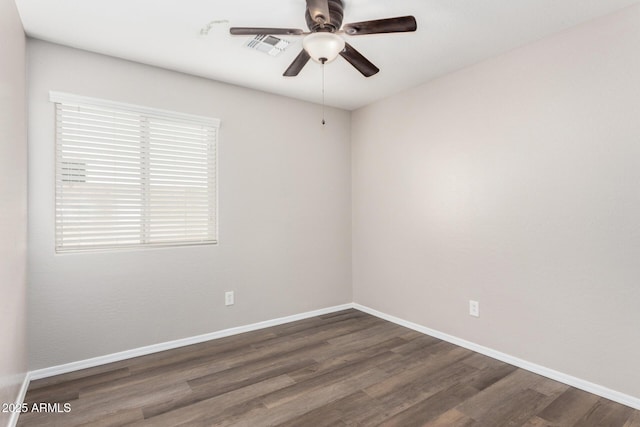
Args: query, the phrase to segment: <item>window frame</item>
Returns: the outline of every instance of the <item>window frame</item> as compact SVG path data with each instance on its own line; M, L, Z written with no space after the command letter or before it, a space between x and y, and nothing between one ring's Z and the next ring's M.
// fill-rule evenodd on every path
M219 229L218 152L220 120L215 118L189 114L126 103L54 91L50 91L49 97L55 108L54 175L54 246L56 254L103 251L126 250L145 250L155 248L213 245L219 244ZM73 244L64 245L60 223L61 215L59 211L59 187L64 181L63 175L58 175L59 170L64 170L64 165L59 169L60 158L58 152L62 145L59 129L59 104L69 107L101 108L139 115L141 120L139 127L142 136L144 127L142 123L148 120L162 120L210 128L214 131L206 137L210 147L206 147L206 159L207 179L213 179L213 188L208 188L206 198L207 209L211 209L213 217L212 223L207 221L206 234L214 238L207 240L202 239L169 241L143 241L144 229L149 229L152 210L145 210L144 204L140 203L140 222L139 227L141 236L139 243L111 244L94 243L89 245ZM140 181L146 181L147 192L140 187L140 201L149 200L153 195L153 191L147 190L153 169L140 167ZM151 138L147 135L140 140L140 163L145 162L145 155L151 155ZM214 176L210 176L212 168ZM208 192L214 192L212 197Z

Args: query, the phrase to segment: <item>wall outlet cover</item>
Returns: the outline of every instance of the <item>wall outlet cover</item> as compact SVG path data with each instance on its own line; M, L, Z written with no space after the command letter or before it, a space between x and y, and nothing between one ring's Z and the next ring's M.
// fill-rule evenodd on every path
M228 306L232 305L235 303L234 292L232 291L229 291L225 292L225 305Z
M469 303L469 315L476 317L479 317L479 303L478 301L470 300Z

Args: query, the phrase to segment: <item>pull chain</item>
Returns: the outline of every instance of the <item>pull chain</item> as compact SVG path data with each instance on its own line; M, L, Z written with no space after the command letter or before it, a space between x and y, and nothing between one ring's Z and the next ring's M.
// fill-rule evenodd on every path
M325 58L321 58L322 70L322 123L323 127L326 123L325 118L325 64L326 60Z

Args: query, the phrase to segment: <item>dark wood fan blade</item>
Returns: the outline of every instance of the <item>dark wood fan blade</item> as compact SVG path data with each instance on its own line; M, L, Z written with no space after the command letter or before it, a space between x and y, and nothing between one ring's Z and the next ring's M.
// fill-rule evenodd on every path
M347 35L360 35L385 33L406 32L416 31L417 27L417 23L415 17L411 16L400 17L376 20L345 24L343 29Z
M330 23L331 17L330 18L329 1L327 0L307 0L307 8L311 17L314 22L321 24L326 24Z
M230 34L235 35L300 35L304 33L303 29L281 28L272 28L250 27L230 27Z
M339 54L366 77L369 77L379 72L378 68L349 44L345 42L345 49Z
M297 76L302 69L310 59L310 55L303 49L300 53L294 60L283 74L283 76L292 77Z

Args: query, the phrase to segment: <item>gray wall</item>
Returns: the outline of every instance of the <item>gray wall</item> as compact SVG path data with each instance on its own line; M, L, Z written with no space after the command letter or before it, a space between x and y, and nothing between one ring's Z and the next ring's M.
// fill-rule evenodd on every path
M25 38L21 22L13 0L0 0L0 219L0 404L15 402L27 369L26 332L26 264L27 222L27 164L25 62ZM10 414L0 412L0 426L9 422Z
M635 6L447 76L352 113L353 279L354 302L640 398L640 332L640 219L640 6ZM468 300L480 301L480 318L468 316Z
M635 6L442 78L352 113L329 109L327 128L320 127L318 106L34 40L28 41L29 73L30 326L31 370L352 301L640 398L636 364L640 360L639 311L640 194L636 186L640 180L640 109L639 6ZM55 255L53 236L53 106L48 100L49 89L216 117L222 120L220 151L220 242L219 246ZM24 348L19 339L11 362L2 361L3 378L19 371ZM4 152L22 146L2 146L3 173L20 173L25 167ZM24 276L6 291L3 266L3 294L11 293L18 308ZM468 299L480 300L481 318L468 317ZM235 289L237 302L234 307L223 307L223 291ZM10 221L9 237L22 225L19 218ZM2 76L2 83L20 78Z
M251 323L351 302L350 145L350 112L334 109L327 110L328 124L322 128L320 106L34 40L28 40L29 86L29 192L30 272L29 313L30 369L37 369ZM58 255L54 254L54 106L47 98L52 90L219 118L221 122L219 153L219 246L207 246ZM236 305L224 307L225 290L235 290Z

